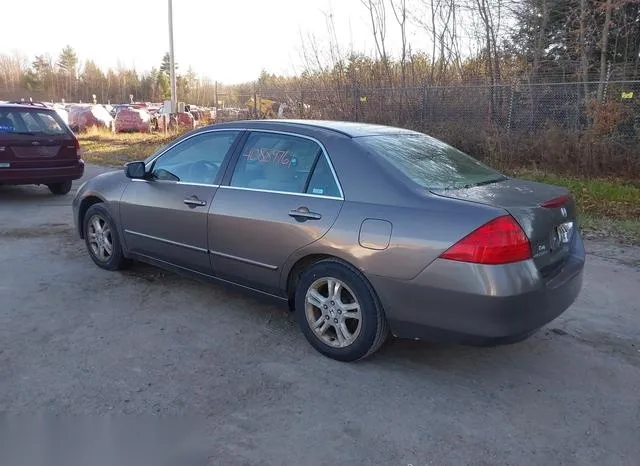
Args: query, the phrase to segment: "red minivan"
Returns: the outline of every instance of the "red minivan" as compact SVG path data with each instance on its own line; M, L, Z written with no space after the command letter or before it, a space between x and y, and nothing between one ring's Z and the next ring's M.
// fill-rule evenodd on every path
M65 195L71 190L72 180L81 178L84 172L84 163L80 155L80 148L78 140L68 126L60 117L55 110L42 104L0 104L0 185L5 184L11 185L40 184L46 185L53 194Z

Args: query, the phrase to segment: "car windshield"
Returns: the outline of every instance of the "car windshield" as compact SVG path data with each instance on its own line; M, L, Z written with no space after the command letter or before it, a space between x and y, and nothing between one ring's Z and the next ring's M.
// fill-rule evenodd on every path
M54 136L68 134L56 113L51 111L16 109L12 108L8 109L4 108L0 108L0 134L7 134L5 133L36 135L49 135Z
M432 190L457 189L495 182L507 179L504 175L486 166L470 156L441 141L423 134L414 133L412 134L403 134L368 136L356 138L356 142L375 155L384 158L400 170L413 181L424 188Z

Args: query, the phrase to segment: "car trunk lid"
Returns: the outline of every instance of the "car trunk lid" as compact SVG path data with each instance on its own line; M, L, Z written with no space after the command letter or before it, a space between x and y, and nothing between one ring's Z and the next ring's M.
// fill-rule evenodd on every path
M7 168L32 168L64 166L73 163L77 158L77 149L75 141L71 135L57 136L43 136L13 133L0 135L0 167Z
M529 239L535 263L543 276L553 276L562 266L569 256L570 244L577 228L575 203L565 188L536 182L516 179L506 179L488 184L457 189L431 191L436 195L484 204L502 208L515 218Z

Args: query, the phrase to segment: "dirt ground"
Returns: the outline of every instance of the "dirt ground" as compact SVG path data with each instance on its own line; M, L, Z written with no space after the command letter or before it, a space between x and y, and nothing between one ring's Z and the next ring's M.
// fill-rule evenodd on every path
M640 465L640 249L604 242L589 242L584 289L576 303L563 315L523 343L497 348L450 347L392 340L372 359L354 364L337 363L316 353L305 341L288 312L235 291L193 281L140 264L120 274L99 270L91 261L73 230L70 204L73 196L53 197L42 187L0 187L0 412L72 414L176 414L201 418L196 442L200 457L212 464L399 465L497 464ZM101 169L88 167L88 177Z

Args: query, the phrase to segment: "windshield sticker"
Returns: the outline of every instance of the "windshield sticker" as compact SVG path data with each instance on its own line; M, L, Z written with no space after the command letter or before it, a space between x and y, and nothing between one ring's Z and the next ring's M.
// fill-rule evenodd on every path
M270 163L277 164L283 167L291 167L292 163L292 159L289 151L283 151L272 149L254 147L248 153L244 153L243 156L249 161L256 161L262 163Z

